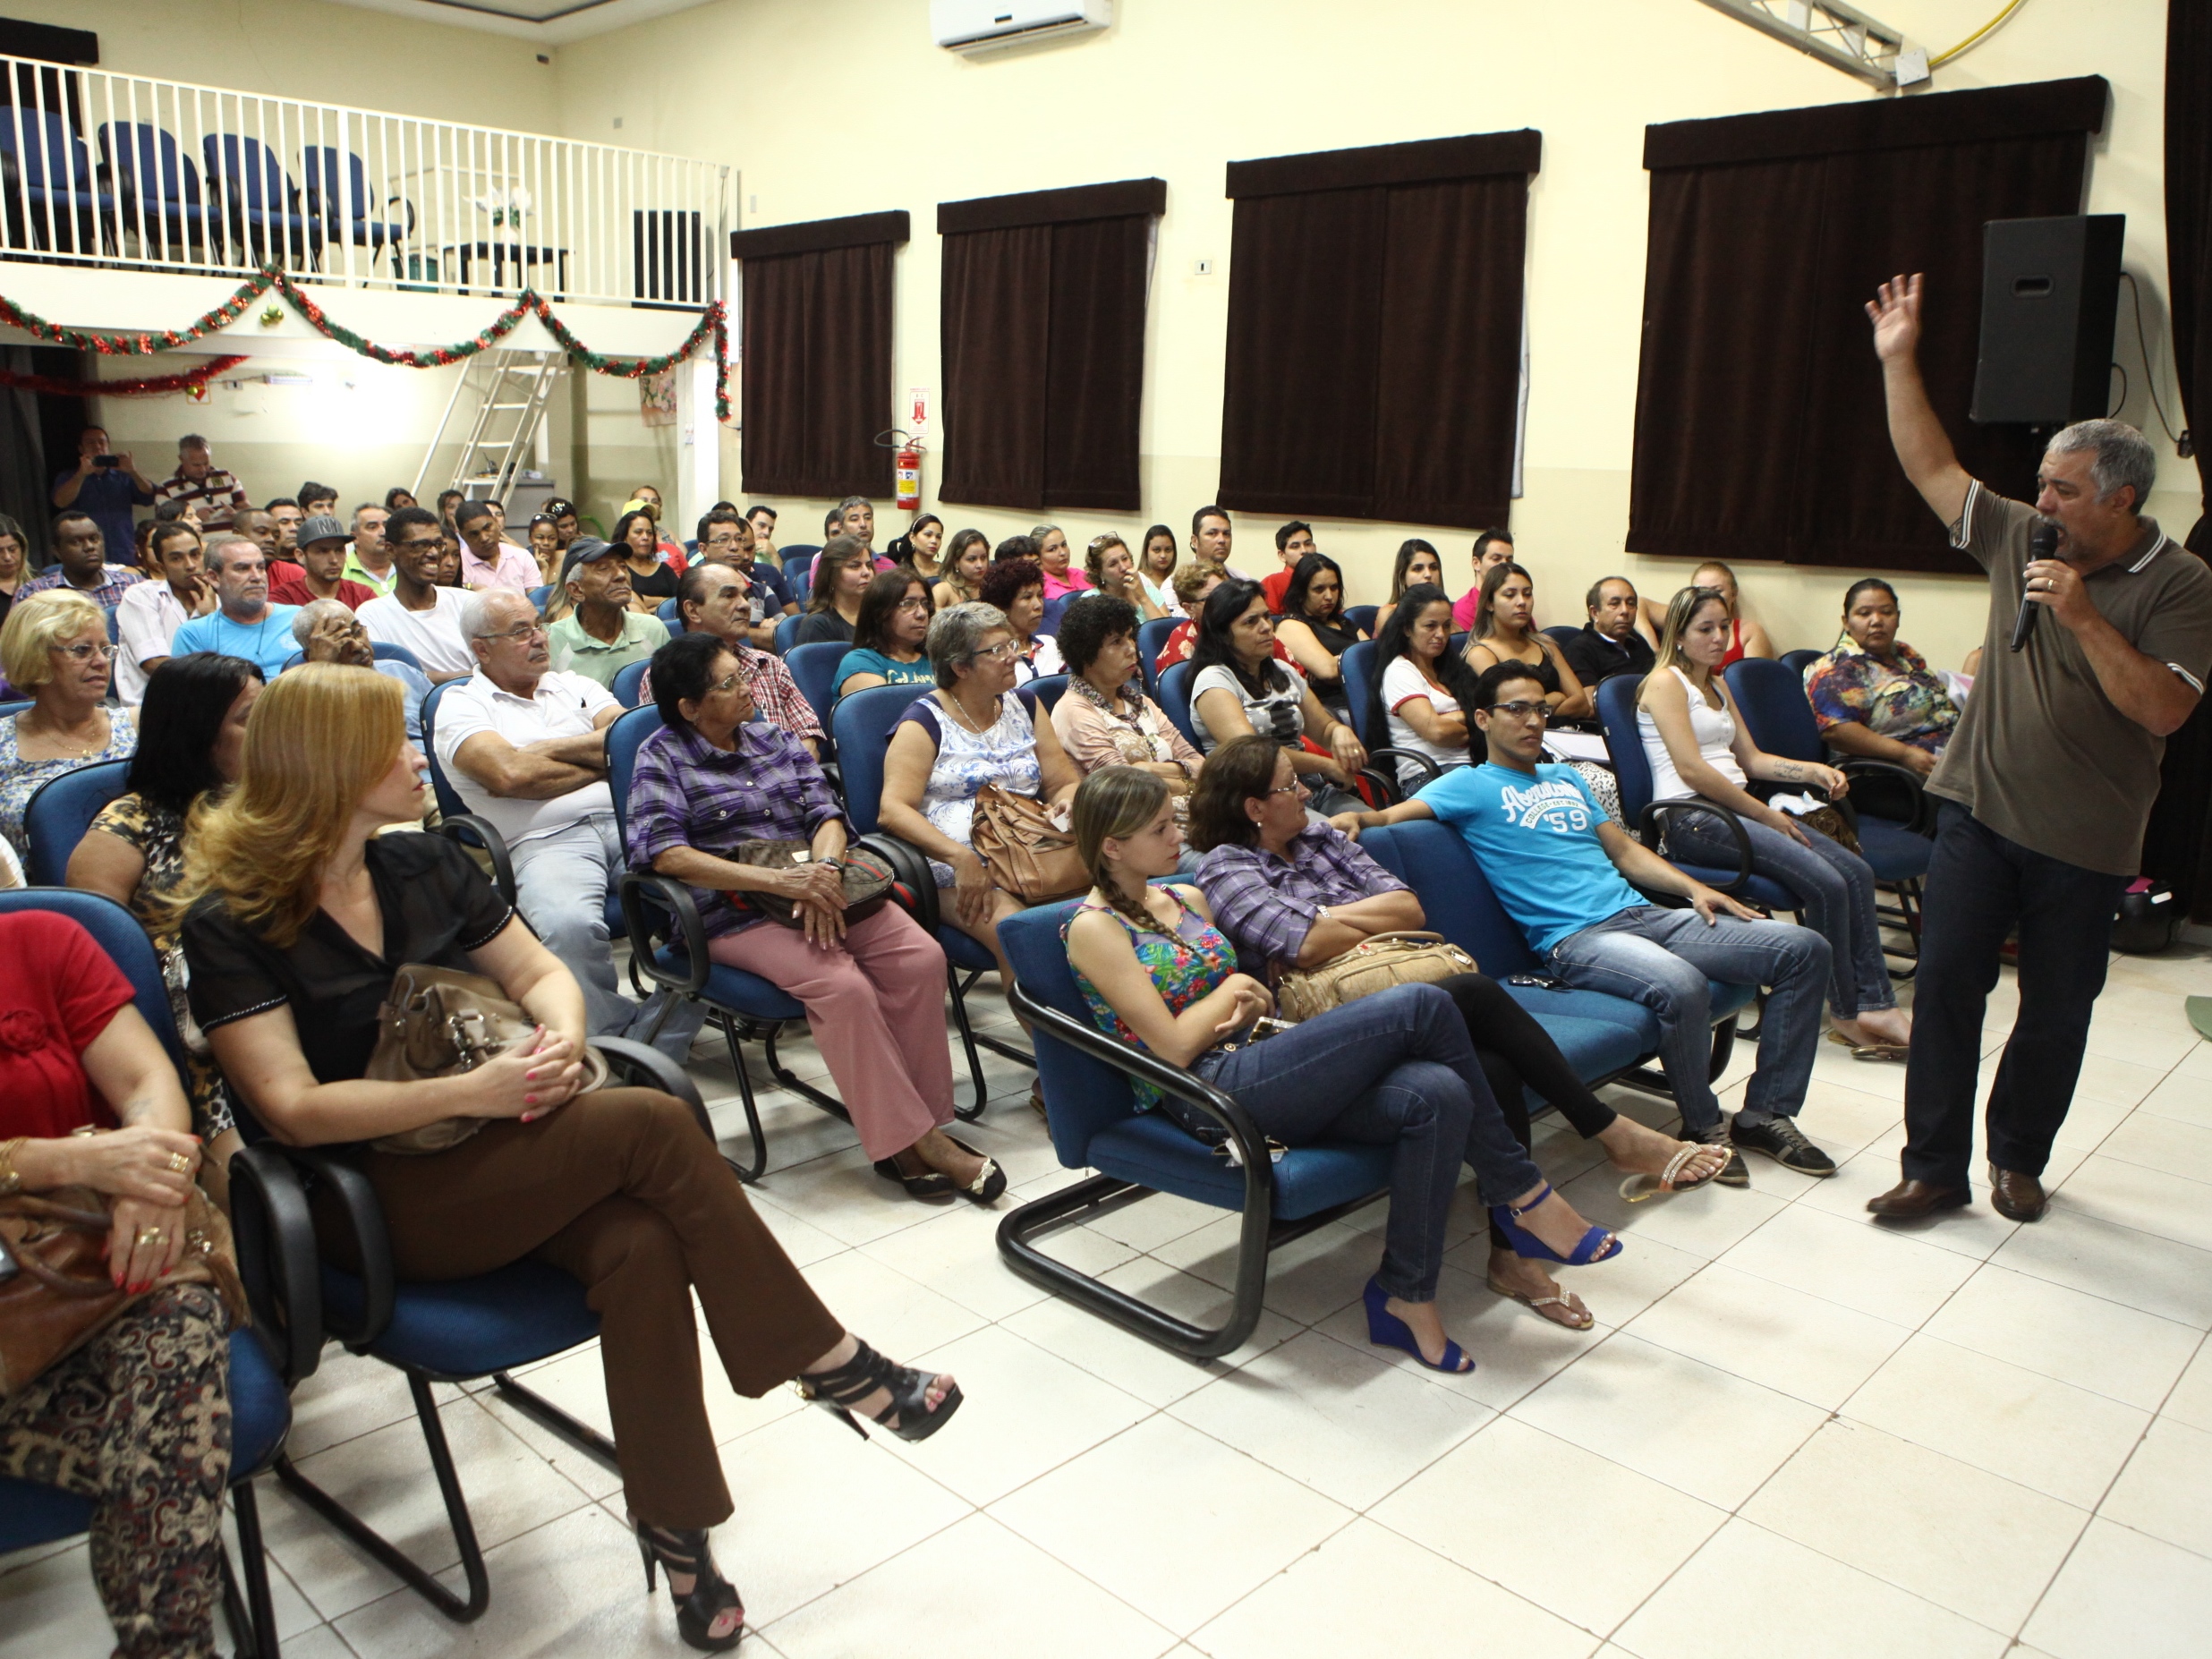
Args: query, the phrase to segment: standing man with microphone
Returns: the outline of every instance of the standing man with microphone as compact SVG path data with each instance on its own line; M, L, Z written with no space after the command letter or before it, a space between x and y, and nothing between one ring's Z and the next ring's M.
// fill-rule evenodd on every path
M2123 887L2138 874L2145 824L2158 790L2165 738L2188 719L2212 673L2212 572L2140 511L2155 477L2156 455L2139 430L2111 419L2074 422L2048 441L2033 506L2000 497L1964 472L1928 400L1917 362L1922 277L1895 276L1867 307L1884 375L1890 435L1905 473L1963 549L1990 574L1991 596L1980 675L1956 733L1926 788L1939 800L1940 826L1927 881L1905 1106L1907 1131L1901 1184L1867 1204L1877 1215L1913 1219L1969 1204L1974 1101L1985 1007L2006 937L2017 924L2020 1007L1987 1103L1987 1141L1992 1205L2008 1220L2034 1221L2047 1205L2040 1178L2077 1081L2094 1001L2105 984L2111 923Z

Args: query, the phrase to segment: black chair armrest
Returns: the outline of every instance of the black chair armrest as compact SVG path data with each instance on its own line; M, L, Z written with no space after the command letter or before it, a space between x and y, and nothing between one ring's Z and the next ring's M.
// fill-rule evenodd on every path
M703 927L690 890L672 878L651 872L624 871L617 884L618 899L629 934L634 966L659 987L688 996L697 995L704 987L712 966ZM678 975L658 965L652 913L659 911L668 924L671 937L680 941L685 952L688 972Z
M1913 832L1930 837L1935 834L1934 810L1925 787L1925 779L1909 768L1893 762L1869 758L1856 758L1844 761L1839 768L1851 785L1853 793L1847 800L1857 802L1861 810L1872 815L1901 822ZM1895 813L1878 810L1881 806L1894 804L1904 810Z
M840 802L844 800L845 795L841 769L835 758L824 758L819 761L820 768L829 787Z
M711 1144L716 1141L716 1134L698 1088L683 1067L670 1056L649 1045L621 1037L596 1037L591 1044L608 1059L612 1075L631 1085L658 1089L685 1102Z
M380 1203L365 1175L343 1160L315 1148L283 1147L283 1156L312 1176L317 1185L329 1194L348 1228L360 1264L364 1302L361 1320L350 1328L336 1325L324 1309L324 1327L350 1348L361 1349L374 1342L388 1326L395 1308L396 1284L388 1232Z
M303 1381L317 1370L325 1337L319 1261L308 1197L297 1170L275 1144L262 1144L238 1151L229 1163L231 1220L240 1272L255 1323L288 1385Z
M1737 871L1718 890L1740 897L1751 873L1752 854L1748 837L1738 814L1718 804L1699 798L1650 803L1646 805L1638 826L1638 836L1651 851L1660 853L1667 816L1678 813L1702 813L1722 821L1736 846Z
M1442 768L1431 757L1413 751L1387 746L1372 749L1367 752L1370 762L1388 756L1392 761L1412 761L1422 773L1422 783L1433 781L1442 775Z
M511 855L503 838L489 821L475 814L459 814L441 819L437 832L461 844L479 846L488 855L493 867L493 881L502 896L511 906L517 905L517 892Z
M1353 794L1359 795L1371 809L1384 810L1402 801L1406 794L1393 773L1375 767L1364 767L1353 775Z
M1036 1027L1135 1080L1148 1083L1162 1093L1174 1096L1218 1123L1236 1148L1244 1170L1247 1207L1258 1198L1265 1181L1272 1189L1272 1168L1265 1137L1237 1099L1184 1069L1168 1065L1156 1057L1127 1047L1101 1031L1034 999L1017 982L1008 987L1009 1003Z
M906 906L924 932L934 938L941 918L940 894L926 855L913 843L880 830L860 837L855 844L882 856L897 872L899 887L911 895L913 903Z

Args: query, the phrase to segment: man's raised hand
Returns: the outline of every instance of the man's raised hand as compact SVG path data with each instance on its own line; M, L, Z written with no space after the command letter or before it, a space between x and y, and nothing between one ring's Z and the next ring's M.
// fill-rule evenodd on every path
M1878 286L1876 298L1864 307L1873 326L1874 346L1878 359L1910 358L1916 351L1920 330L1921 275L1917 273L1908 276L1901 274Z

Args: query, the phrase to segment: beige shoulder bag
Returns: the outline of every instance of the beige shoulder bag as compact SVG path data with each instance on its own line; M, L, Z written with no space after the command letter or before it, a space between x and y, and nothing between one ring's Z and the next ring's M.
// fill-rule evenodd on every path
M379 1015L379 1034L364 1076L368 1080L408 1082L455 1076L472 1070L532 1038L537 1023L489 977L424 964L406 964L398 969ZM425 1154L443 1151L475 1135L488 1120L456 1116L372 1141L374 1149L392 1153ZM586 1074L579 1093L604 1087L610 1075L604 1057L588 1046L582 1056Z
M1435 932L1409 931L1377 933L1316 967L1283 973L1274 989L1279 1017L1294 1021L1306 1019L1400 984L1436 983L1453 975L1477 972L1476 959Z

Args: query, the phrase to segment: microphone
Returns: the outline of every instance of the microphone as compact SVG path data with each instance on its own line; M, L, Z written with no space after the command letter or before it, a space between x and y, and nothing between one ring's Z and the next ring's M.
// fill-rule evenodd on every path
M2027 597L2024 591L2011 639L2010 650L2016 654L2025 647L2034 631L2038 617L2043 608ZM2031 559L2046 560L2055 557L2059 536L2058 526L2041 520L2032 529L2030 541Z

